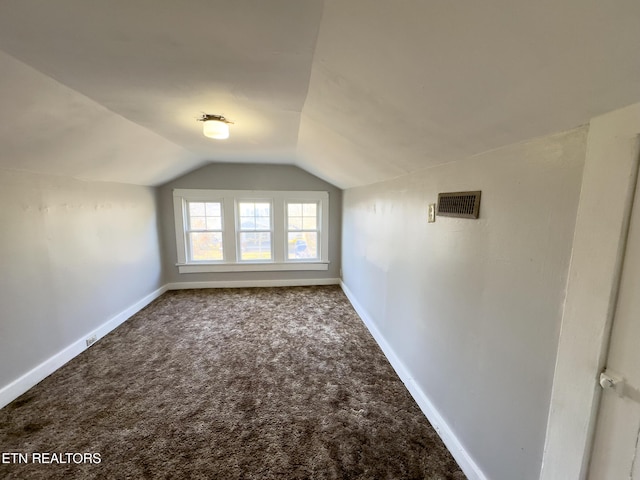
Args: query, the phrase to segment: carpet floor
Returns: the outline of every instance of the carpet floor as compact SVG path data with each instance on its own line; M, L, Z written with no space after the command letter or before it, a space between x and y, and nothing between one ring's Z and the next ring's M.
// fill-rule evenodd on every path
M403 385L338 286L315 287L189 290L167 292L110 334L0 411L0 478L15 479L367 479L465 479L462 472Z

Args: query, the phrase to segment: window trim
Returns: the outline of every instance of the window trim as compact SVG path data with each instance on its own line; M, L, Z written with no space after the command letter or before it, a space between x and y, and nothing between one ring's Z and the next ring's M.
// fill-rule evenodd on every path
M321 254L322 240L321 236L322 232L322 226L320 225L321 217L322 205L320 200L313 200L309 199L305 200L287 198L284 202L285 214L284 212L285 226L285 256L287 262L293 262L302 263L310 261L316 261L321 259ZM288 241L288 235L295 232L300 233L316 233L317 237L317 257L307 260L304 258L289 258L288 249L289 248ZM303 224L301 229L296 231L289 228L289 204L316 204L316 229L305 229ZM301 217L304 223L304 214Z
M234 214L235 218L236 256L235 263L241 264L256 263L272 263L275 258L275 247L274 243L275 233L274 219L275 215L274 206L274 202L272 198L266 197L262 198L254 197L245 198L244 196L235 196L235 210ZM270 259L243 260L241 249L241 233L269 233L271 236L271 244ZM241 224L240 203L267 203L270 204L269 229L243 230Z
M177 257L176 265L180 273L230 272L255 271L297 271L328 270L329 260L329 194L325 191L276 191L185 189L174 189L173 194ZM188 201L218 201L222 203L224 260L220 261L188 261L186 230L188 219L187 205ZM272 260L243 261L239 260L238 244L239 232L238 227L239 217L237 204L241 201L263 201L268 200L272 203ZM317 202L319 206L318 218L319 236L319 257L308 261L297 259L287 259L287 241L286 208L287 202Z
M190 233L199 232L218 232L222 234L223 256L224 257L226 247L225 244L225 226L224 221L225 217L224 204L224 200L220 198L212 200L208 200L205 202L200 202L196 200L188 199L184 201L185 223L184 221L185 241L185 258L193 257L193 252L188 237ZM190 222L186 219L190 217L185 213L189 211L189 203L219 203L221 210L221 228L218 230L198 230L191 228ZM224 260L192 260L188 263L193 264L222 263Z

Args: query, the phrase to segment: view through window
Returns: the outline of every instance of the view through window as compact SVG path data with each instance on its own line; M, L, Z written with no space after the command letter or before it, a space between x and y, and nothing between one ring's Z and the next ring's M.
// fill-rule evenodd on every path
M318 202L306 203L291 202L287 204L287 242L288 246L287 253L288 260L301 259L318 259L318 236L319 232L318 223Z
M224 256L222 226L222 212L221 203L217 202L188 202L188 207L189 217L187 234L190 254L190 258L195 261L214 260L223 260Z
M240 260L244 261L251 260L272 260L272 233L271 204L267 202L250 202L242 201L238 203L239 223L238 233L239 237L239 244Z

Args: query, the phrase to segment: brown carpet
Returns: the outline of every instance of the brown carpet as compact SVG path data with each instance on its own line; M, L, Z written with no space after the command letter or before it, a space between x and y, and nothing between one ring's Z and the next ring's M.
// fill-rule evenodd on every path
M75 359L0 411L0 454L12 463L0 463L0 478L15 479L169 478L176 479L460 479L466 478L418 408L338 286L320 287L190 290L168 292ZM20 453L22 458L5 454Z

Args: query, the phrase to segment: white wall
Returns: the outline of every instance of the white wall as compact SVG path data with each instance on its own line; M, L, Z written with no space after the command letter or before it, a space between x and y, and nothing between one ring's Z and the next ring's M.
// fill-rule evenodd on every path
M336 282L340 275L342 190L295 166L285 165L213 163L205 166L165 184L160 188L161 222L165 279L167 283L173 286L178 283L205 282L210 285L214 282L220 285L232 282L248 282L265 285L280 282L296 282L331 281ZM240 272L180 274L176 265L177 261L176 240L172 193L174 188L195 189L302 191L329 191L329 268L325 271Z
M562 322L551 402L541 479L550 480L561 478L582 479L587 477L595 427L602 390L598 382L599 376L608 361L609 337L617 308L619 284L623 270L630 216L635 195L637 205L640 193L636 191L636 178L638 173L640 137L640 102L595 118L590 121L585 164L567 288L567 296Z
M156 192L151 188L119 184L84 182L61 177L0 169L0 224L4 225L0 239L0 392L17 379L160 287L162 278L156 211Z
M511 146L379 184L344 191L342 277L347 288L389 344L419 388L443 418L453 434L485 476L493 480L535 479L539 476L564 296L585 155L587 127ZM438 192L482 190L480 220L438 218L435 224L427 224L427 204L436 202Z

